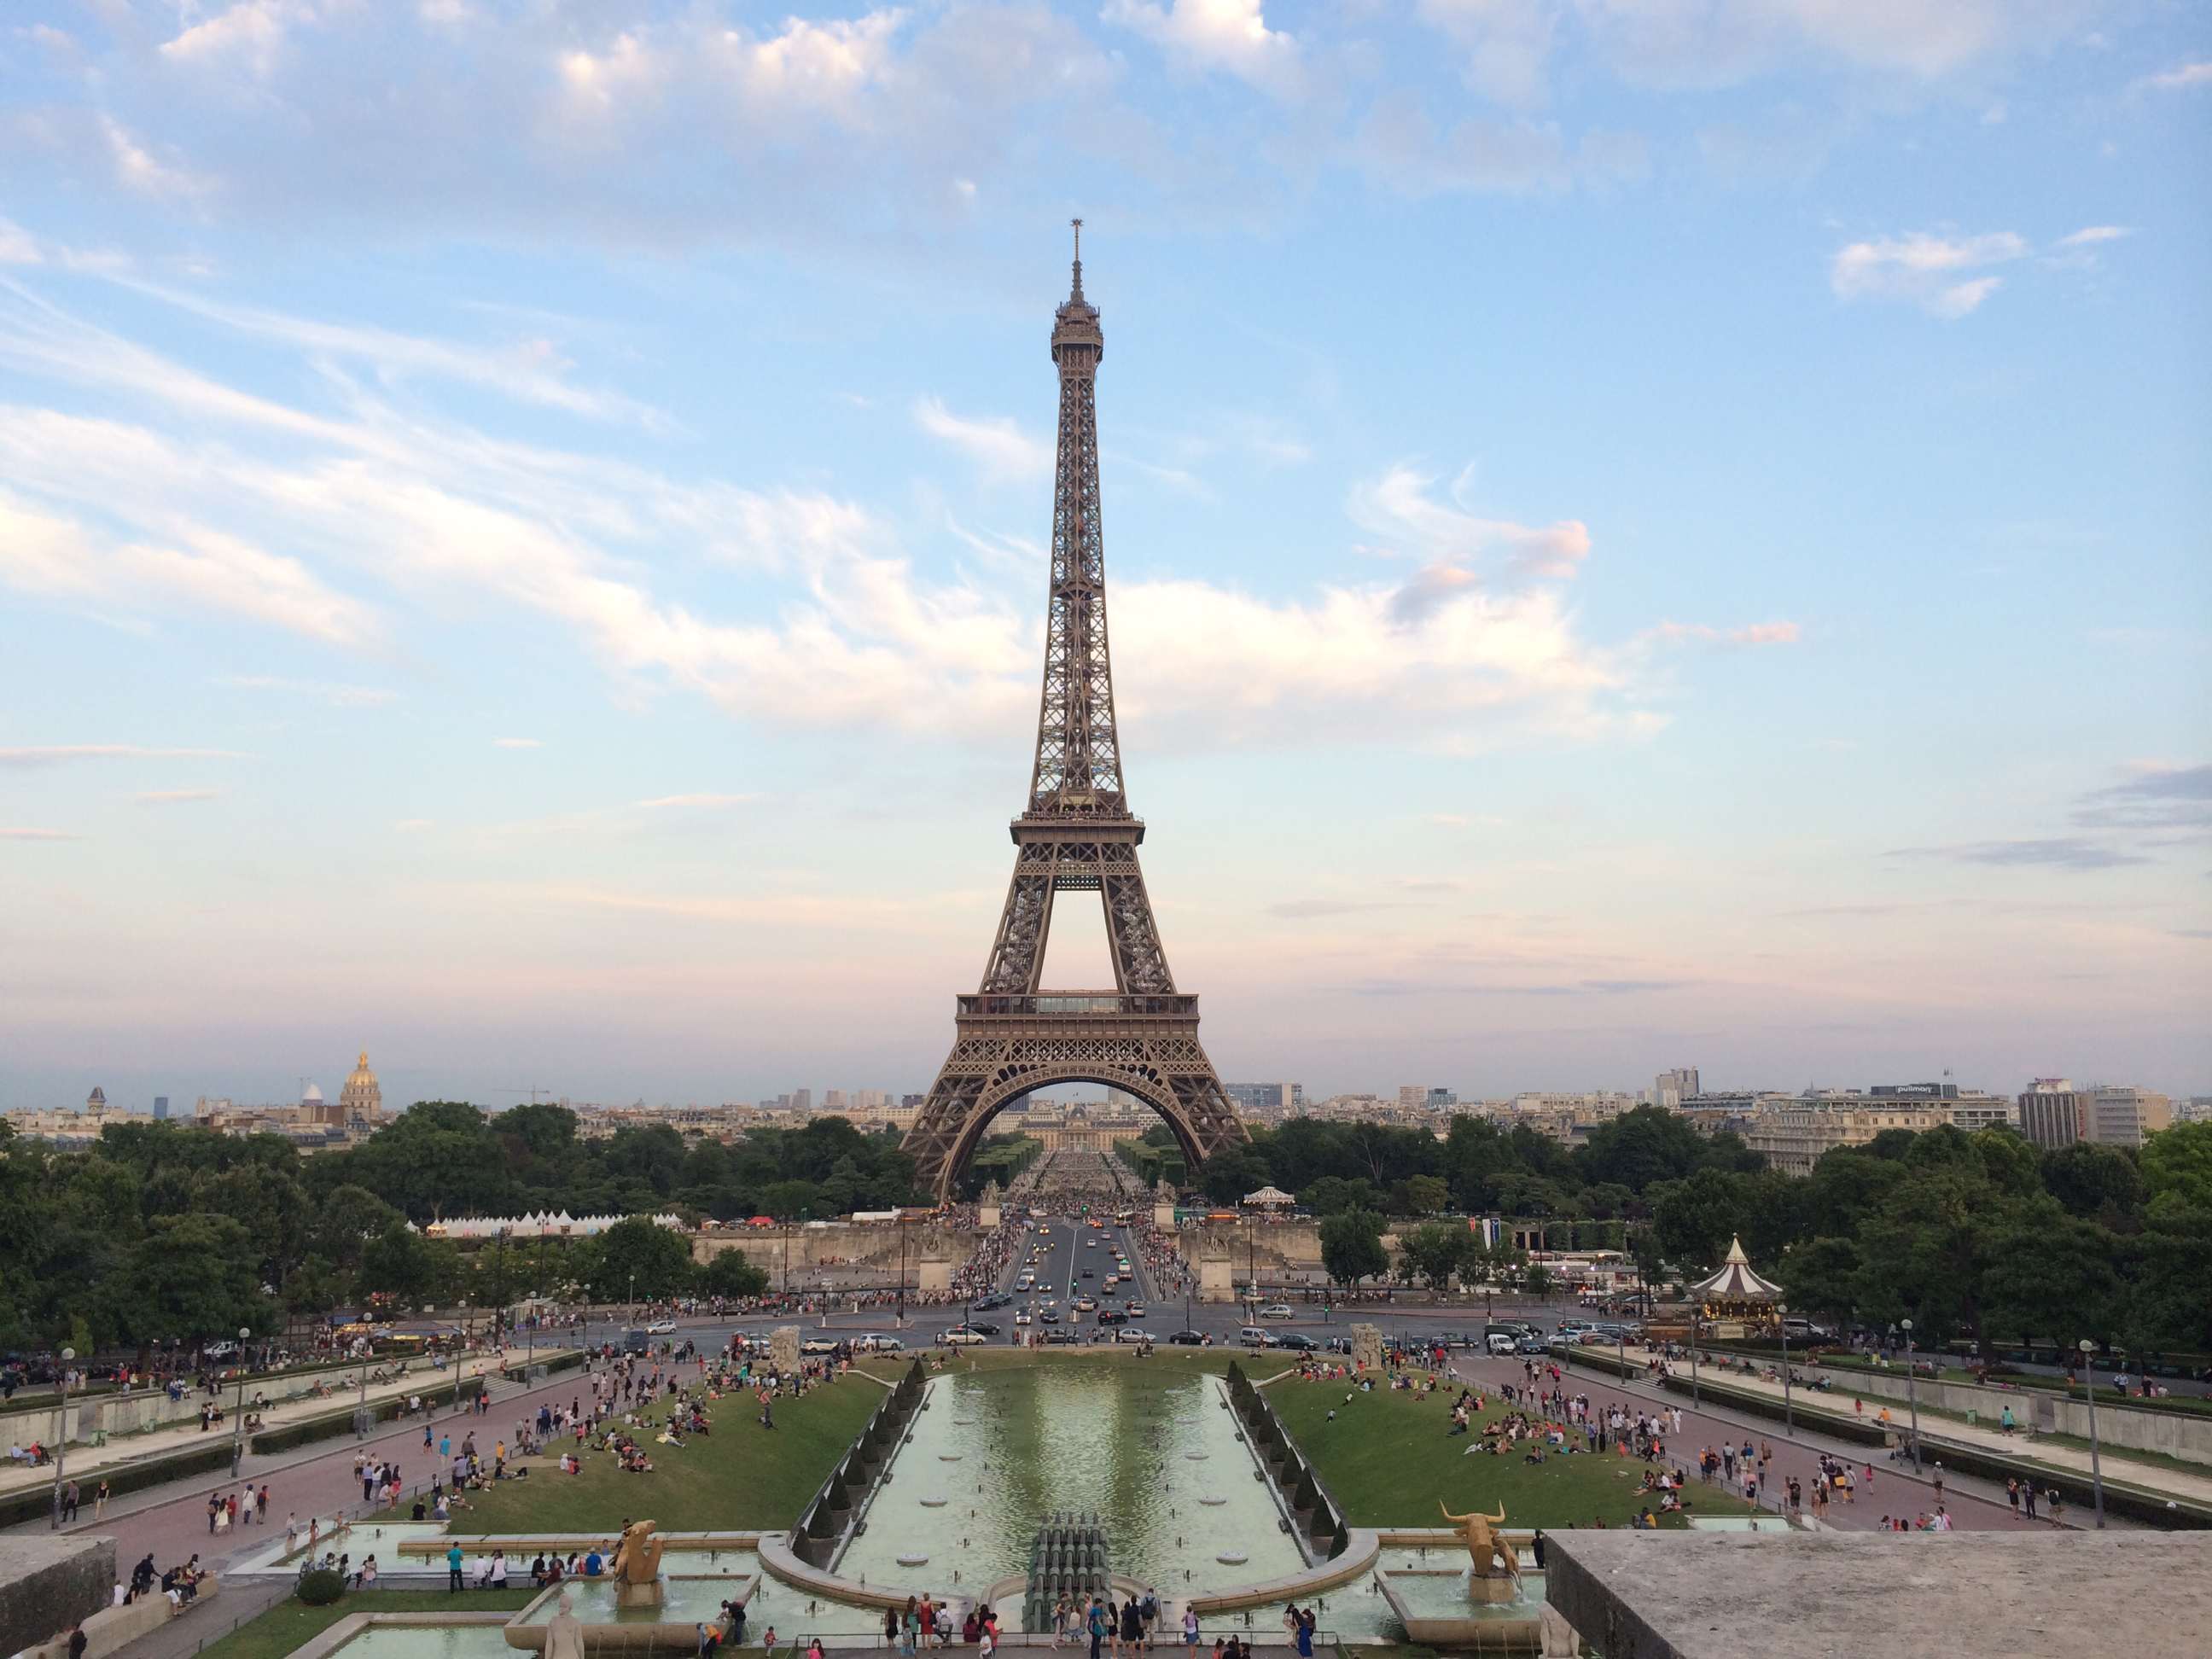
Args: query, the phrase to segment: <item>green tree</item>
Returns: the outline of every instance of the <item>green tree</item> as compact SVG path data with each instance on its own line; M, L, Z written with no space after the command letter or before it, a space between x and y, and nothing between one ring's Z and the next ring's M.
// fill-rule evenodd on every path
M696 1276L690 1246L681 1235L643 1216L630 1216L599 1234L600 1261L593 1283L605 1285L610 1293L656 1299L689 1291Z
M2147 1204L2155 1205L2165 1200L2203 1212L2212 1213L2212 1121L2177 1124L2148 1138L2140 1153L2140 1164Z
M738 1249L727 1249L712 1256L702 1272L702 1286L708 1294L732 1298L756 1297L766 1293L770 1283L768 1273L748 1260Z
M418 1305L432 1302L440 1286L441 1263L431 1241L397 1218L363 1247L357 1279L363 1291L389 1295L402 1303Z
M1363 1176L1351 1179L1329 1175L1316 1180L1299 1191L1298 1198L1302 1206L1323 1218L1348 1211L1376 1209L1378 1200L1371 1182Z
M1389 1270L1389 1255L1382 1243L1383 1218L1373 1211L1341 1211L1325 1218L1319 1228L1322 1264L1330 1279L1336 1284L1354 1285L1367 1278L1382 1276Z
M2134 1154L2122 1148L2083 1141L2045 1151L2041 1157L2040 1179L2045 1188L2073 1215L2114 1224L2136 1218L2144 1199L2144 1181Z
M1787 1306L1802 1313L1825 1315L1845 1322L1854 1317L1864 1262L1855 1237L1820 1237L1808 1241L1783 1254L1776 1264L1775 1277L1784 1287Z
M1446 1207L1450 1199L1449 1188L1442 1178L1430 1175L1414 1175L1394 1184L1392 1190L1393 1208L1400 1214L1412 1216L1436 1215Z
M255 1254L245 1225L227 1215L187 1214L157 1218L131 1255L129 1297L123 1303L126 1335L143 1345L173 1340L186 1344L234 1335L240 1328L267 1329L272 1315L268 1301L259 1293Z
M1462 1226L1431 1221L1401 1233L1399 1276L1405 1283L1423 1282L1439 1294L1446 1291L1466 1255L1468 1243L1476 1237Z

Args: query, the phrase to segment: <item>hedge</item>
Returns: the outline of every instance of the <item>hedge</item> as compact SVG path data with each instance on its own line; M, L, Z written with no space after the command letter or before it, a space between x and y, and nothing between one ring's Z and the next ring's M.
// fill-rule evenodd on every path
M228 1474L232 1446L227 1436L216 1443L185 1452L96 1468L77 1478L81 1498L88 1502L101 1479L108 1482L112 1497L219 1468ZM0 1499L0 1528L51 1515L52 1486L49 1484Z
M353 1431L356 1407L258 1433L250 1437L251 1449L258 1454L275 1453ZM432 1408L453 1402L458 1395L473 1399L483 1386L481 1378L470 1378L459 1383L443 1385L422 1393L426 1407ZM392 1421L401 1416L404 1396L392 1396L373 1402L369 1408L376 1422Z

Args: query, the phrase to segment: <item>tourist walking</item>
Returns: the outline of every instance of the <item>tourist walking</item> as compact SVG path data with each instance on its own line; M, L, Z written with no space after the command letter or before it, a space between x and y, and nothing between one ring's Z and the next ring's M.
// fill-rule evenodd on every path
M102 1517L106 1505L111 1495L109 1483L103 1478L95 1492L94 1518L96 1524Z

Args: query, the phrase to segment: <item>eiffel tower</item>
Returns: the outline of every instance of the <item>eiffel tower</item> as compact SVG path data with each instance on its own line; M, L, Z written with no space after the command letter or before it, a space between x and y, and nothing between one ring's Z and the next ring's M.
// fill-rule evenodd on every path
M917 1181L944 1200L991 1120L1003 1108L1042 1085L1082 1081L1120 1090L1149 1105L1170 1127L1193 1168L1224 1146L1249 1138L1198 1039L1198 997L1176 989L1137 860L1146 826L1128 811L1121 765L1109 653L1094 385L1103 343L1098 313L1083 296L1078 219L1071 295L1056 311L1050 349L1060 376L1060 398L1047 640L1036 756L1027 809L1010 824L1017 856L1005 908L977 994L957 997L955 1043L903 1145L915 1159ZM1100 894L1115 981L1113 990L1043 991L1039 984L1056 894Z

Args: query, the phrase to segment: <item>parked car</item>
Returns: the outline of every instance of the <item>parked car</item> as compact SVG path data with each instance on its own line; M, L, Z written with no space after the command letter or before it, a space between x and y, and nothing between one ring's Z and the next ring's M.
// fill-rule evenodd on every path
M1520 1340L1509 1333L1495 1331L1489 1334L1486 1339L1487 1352L1494 1356L1513 1356L1517 1351Z
M1263 1348L1273 1346L1275 1340L1274 1334L1264 1328L1256 1327L1246 1327L1240 1329L1238 1340L1243 1346Z
M1165 1340L1173 1346L1204 1346L1206 1339L1200 1332L1186 1329L1171 1334Z
M967 1327L953 1327L941 1333L938 1340L941 1346L963 1346L985 1343L989 1339L981 1331Z
M1156 1341L1152 1334L1140 1328L1126 1325L1115 1332L1115 1339L1117 1342L1132 1343L1149 1343Z
M1273 1346L1284 1349L1310 1352L1321 1351L1322 1345L1315 1339L1300 1333L1285 1332L1276 1334Z

